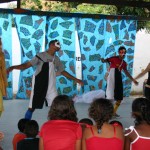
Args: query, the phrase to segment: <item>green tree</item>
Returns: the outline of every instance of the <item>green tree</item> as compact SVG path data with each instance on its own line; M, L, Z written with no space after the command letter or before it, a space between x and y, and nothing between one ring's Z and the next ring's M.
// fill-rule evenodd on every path
M129 7L117 7L118 11L117 9L117 14L120 15L130 15L137 16L143 18L141 17L145 18L149 18L150 16L150 11L146 8ZM150 21L143 21L145 20L141 21L139 19L137 29L138 30L146 28L149 33L150 31Z
M75 13L79 12L80 13L99 14L114 15L128 15L139 16L145 18L149 18L150 16L150 11L146 8L127 7L122 7L110 5L106 5L90 4L70 2L49 1L37 0L22 0L21 3L21 8L24 8L33 10L46 11L65 12L70 12ZM145 28L146 28L149 33L150 31L150 21L138 21L138 25L137 30L139 30ZM150 2L150 0L146 0L144 1Z
M90 4L79 4L75 9L75 7L71 9L71 12L79 12L93 14L105 14L110 15L110 14L114 15L116 14L116 10L117 10L116 6L104 5Z

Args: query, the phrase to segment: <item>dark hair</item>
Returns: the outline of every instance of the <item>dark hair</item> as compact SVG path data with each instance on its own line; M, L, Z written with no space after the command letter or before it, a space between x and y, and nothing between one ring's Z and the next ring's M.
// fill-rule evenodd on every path
M117 120L113 120L109 122L110 124L114 125L118 125L122 127L123 129L123 126L121 122Z
M24 132L25 127L26 123L30 120L24 118L22 120L21 118L18 122L18 128L20 132Z
M132 106L132 113L135 119L135 123L136 125L140 124L144 121L148 124L150 125L150 100L146 98L137 98L133 101Z
M80 120L79 123L84 123L89 125L93 125L93 123L91 119L87 118L84 118Z
M72 100L69 96L65 95L58 95L60 96L56 96L52 103L50 110L48 114L48 119L51 120L69 120L77 122L78 118L77 120L77 114L75 109L74 104Z
M30 137L35 138L37 135L39 131L39 126L37 122L38 121L32 120L30 120L26 123L25 128L25 133L27 137Z
M121 46L120 48L119 46L118 53L119 51L124 49L126 52L126 48L123 46Z
M112 118L113 114L113 110L114 110L112 102L110 100L102 98L97 98L99 99L95 99L91 104L89 108L89 115L96 123L98 129L102 129L101 128L104 122L107 122Z
M49 48L50 46L50 45L56 42L60 42L56 39L55 40L51 40L49 43Z

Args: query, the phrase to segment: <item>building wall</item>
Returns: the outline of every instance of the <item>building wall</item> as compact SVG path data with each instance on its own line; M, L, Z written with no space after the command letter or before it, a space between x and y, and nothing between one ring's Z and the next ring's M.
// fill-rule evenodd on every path
M136 36L135 47L134 61L133 68L133 77L134 77L138 74L144 69L145 69L148 64L149 62L150 64L150 34L146 33L143 29L142 31L137 32ZM145 75L139 79L138 78L139 84L137 87L133 82L132 85L132 90L131 90L133 94L135 93L139 94L137 93L142 93L143 89L143 83L146 78L147 80L148 74Z

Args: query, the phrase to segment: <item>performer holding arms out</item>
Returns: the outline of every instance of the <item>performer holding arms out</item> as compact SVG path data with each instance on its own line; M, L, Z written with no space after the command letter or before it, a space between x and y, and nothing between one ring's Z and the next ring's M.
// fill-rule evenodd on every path
M145 90L145 97L150 100L150 62L145 69L139 74L134 78L137 79L143 76L147 73L148 73L148 80L146 81Z
M119 117L118 113L117 115L116 113L120 105L122 100L123 100L123 87L121 71L123 70L128 77L136 84L138 84L138 82L134 79L133 78L127 70L127 64L124 60L124 59L126 52L126 48L122 46L118 49L119 56L115 56L105 59L102 58L101 60L104 64L104 62L108 62L110 65L109 74L107 79L107 83L106 94L107 99L112 99L116 101L115 105L114 106L114 115L115 117Z
M56 72L64 76L73 80L82 85L83 85L83 82L80 80L74 77L64 70L63 65L60 60L58 56L55 55L56 52L60 50L61 47L59 41L57 40L53 40L49 42L49 47L47 51L39 53L30 61L26 63L19 65L13 66L9 68L8 67L7 73L8 73L14 69L23 70L24 70L32 66L36 66L36 70L32 80L32 90L29 104L29 108L26 113L25 116L26 119L31 119L33 111L38 108L38 109L42 109L45 99L50 107L53 100L58 94L57 95L56 84Z

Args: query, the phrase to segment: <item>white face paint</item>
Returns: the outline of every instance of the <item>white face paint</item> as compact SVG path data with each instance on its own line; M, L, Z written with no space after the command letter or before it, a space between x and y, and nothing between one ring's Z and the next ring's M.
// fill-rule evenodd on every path
M126 53L126 50L123 49L119 51L119 55L122 57L125 57Z
M55 41L55 46L59 48L60 50L61 46L59 42L58 40L56 43Z

